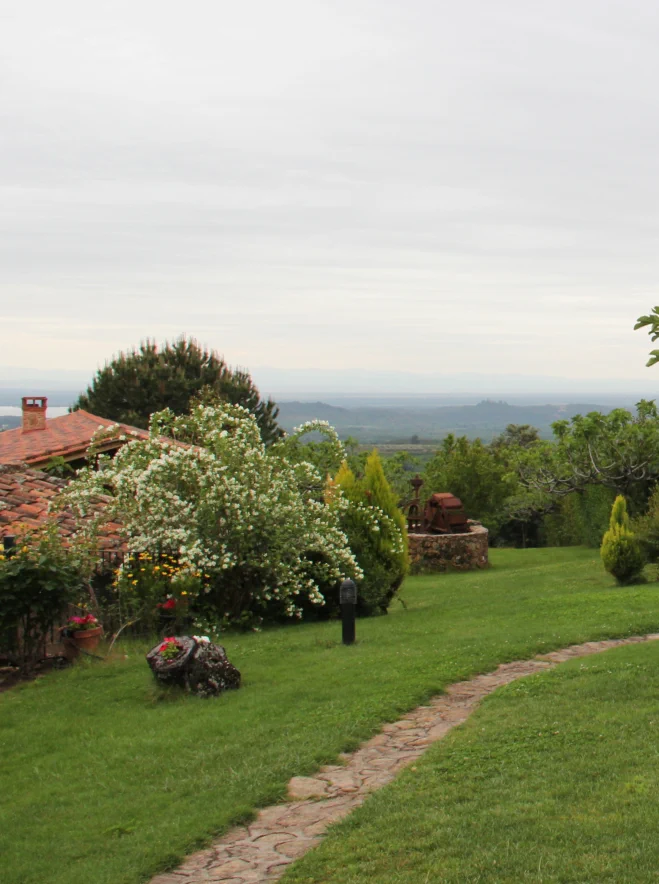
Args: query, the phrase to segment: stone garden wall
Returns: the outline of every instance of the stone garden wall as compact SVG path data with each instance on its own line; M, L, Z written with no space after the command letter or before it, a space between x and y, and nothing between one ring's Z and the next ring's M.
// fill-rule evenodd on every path
M488 550L488 530L478 523L471 523L470 533L441 535L433 534L409 534L410 573L414 574L443 572L449 570L471 570L489 567Z

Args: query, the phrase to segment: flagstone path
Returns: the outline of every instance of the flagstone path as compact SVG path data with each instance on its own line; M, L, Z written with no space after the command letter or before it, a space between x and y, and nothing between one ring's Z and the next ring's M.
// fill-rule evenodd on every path
M340 756L345 764L322 767L313 777L293 777L289 783L289 802L263 808L251 824L232 829L211 846L188 857L178 869L153 878L150 884L259 884L278 880L289 864L320 842L328 826L342 819L365 800L371 792L389 783L399 771L419 758L430 744L444 737L451 729L465 721L483 697L500 687L523 677L553 668L556 664L625 645L659 639L658 633L624 639L593 642L573 646L528 660L502 664L494 672L449 686L444 693L403 716L399 721L384 726L380 732L354 752Z

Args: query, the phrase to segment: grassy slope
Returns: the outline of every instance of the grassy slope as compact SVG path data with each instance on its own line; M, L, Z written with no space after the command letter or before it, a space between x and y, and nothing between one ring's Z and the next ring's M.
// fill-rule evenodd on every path
M364 881L385 884L468 884L474 882L656 882L659 856L657 789L659 785L659 646L653 644L620 649L596 657L564 664L553 672L526 679L494 693L468 722L434 747L414 766L333 831L323 845L294 866L281 883L355 884Z
M226 637L229 658L244 672L244 689L211 702L193 698L159 699L141 654L134 650L126 661L75 668L0 697L0 786L3 799L0 811L0 881L15 884L134 884L168 865L255 807L280 798L290 775L306 773L369 736L383 721L391 720L452 682L495 667L498 663L588 639L650 631L659 627L659 598L655 586L615 589L591 550L494 551L492 571L410 579L403 593L409 608L395 607L389 616L358 623L358 645L345 648L338 643L340 625L333 623L284 628L255 635Z

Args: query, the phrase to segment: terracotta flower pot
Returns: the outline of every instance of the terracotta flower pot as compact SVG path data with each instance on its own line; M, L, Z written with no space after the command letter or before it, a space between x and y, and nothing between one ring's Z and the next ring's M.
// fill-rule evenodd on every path
M94 628L86 630L82 630L74 632L64 640L65 650L65 654L69 660L75 659L81 650L90 653L94 651L98 645L103 632L102 625Z

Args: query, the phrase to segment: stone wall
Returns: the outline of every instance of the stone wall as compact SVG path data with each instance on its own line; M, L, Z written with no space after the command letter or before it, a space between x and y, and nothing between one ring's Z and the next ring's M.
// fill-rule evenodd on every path
M471 523L470 533L456 534L409 534L410 573L414 574L443 572L449 570L471 570L489 567L488 550L488 530L478 523Z

